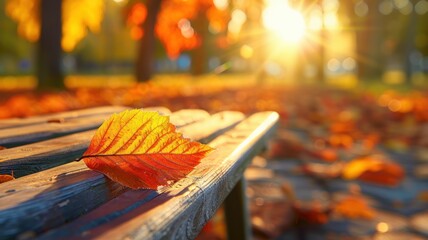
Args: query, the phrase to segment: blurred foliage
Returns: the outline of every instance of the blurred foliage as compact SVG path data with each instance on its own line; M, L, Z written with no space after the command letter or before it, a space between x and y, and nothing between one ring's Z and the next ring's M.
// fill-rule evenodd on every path
M1 31L0 40L0 58L5 56L14 58L18 59L28 57L28 53L30 52L30 45L25 43L24 39L19 38L16 32L16 24L7 17L3 11L0 11L0 33ZM0 5L4 5L6 0L0 0Z
M215 5L213 0L191 0L187 1L179 0L171 0L169 1L163 1L158 17L155 30L158 38L164 46L169 57L175 59L184 51L193 49L199 47L202 41L205 41L203 32L201 34L201 28L196 27L196 25L208 19L209 25L213 32L220 33L226 31L228 23L230 19L231 10L227 4L222 9ZM139 1L133 1L128 5L127 24L130 28L130 34L133 39L137 40L142 38L144 34L142 27L147 14L147 9L143 2ZM202 28L208 28L208 25Z
M82 40L88 33L88 29L93 32L98 32L100 28L104 10L104 0L63 0L62 9L63 32L62 41L62 47L64 50L69 52L73 50L78 42ZM18 23L18 34L32 42L34 42L38 40L40 33L40 0L6 0L6 14Z
M127 61L135 57L135 42L129 36L128 29L124 28L123 23L124 25L123 16L120 8L121 7L111 1L106 1L105 4L104 19L101 23L100 30L103 34L96 34L88 33L87 37L78 45L74 51L79 60L87 62L96 62L101 64L107 61L116 61L120 62Z

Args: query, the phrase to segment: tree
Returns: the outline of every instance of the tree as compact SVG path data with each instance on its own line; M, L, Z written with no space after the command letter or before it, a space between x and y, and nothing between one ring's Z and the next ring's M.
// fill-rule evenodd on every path
M163 0L148 0L146 4L147 9L148 9L145 20L142 24L142 32L145 34L141 38L137 53L135 67L136 79L141 82L150 80L152 74L154 63L154 50L156 45L155 34L155 26L162 1Z
M63 78L63 74L61 70L61 61L62 57L61 44L62 15L61 9L62 1L54 0L42 0L40 4L40 38L38 44L36 65L37 64L36 72L38 81L38 89L60 89L64 88Z
M18 23L18 33L29 41L34 42L38 41L38 48L36 60L38 83L38 89L54 89L63 88L63 74L61 68L61 60L62 50L69 52L73 50L78 42L84 38L89 30L95 32L100 29L100 25L103 15L103 8L104 4L103 0L7 0L6 5L6 13L14 20Z
M177 0L160 1L152 0L148 0L144 2L139 1L131 3L127 17L127 22L131 30L131 37L140 41L140 48L138 52L136 65L137 79L140 81L145 81L151 79L152 67L152 59L155 40L155 36L160 40L166 51L170 59L177 59L182 52L191 50L193 51L192 70L193 74L200 74L206 71L206 49L204 45L209 35L208 27L211 25L219 32L225 31L230 15L227 6L223 8L217 8L212 0L191 0L187 1Z

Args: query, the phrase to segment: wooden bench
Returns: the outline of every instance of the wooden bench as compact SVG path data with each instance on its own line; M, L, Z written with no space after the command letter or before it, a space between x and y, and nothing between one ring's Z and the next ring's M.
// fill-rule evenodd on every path
M165 238L194 239L206 223L224 201L229 239L242 239L250 237L250 227L244 192L245 184L242 176L245 169L253 157L261 151L274 131L279 116L274 112L261 112L248 116L238 112L226 111L211 115L202 110L186 109L172 113L166 108L149 108L145 110L158 111L162 114L170 115L170 119L185 136L208 144L215 148L188 176L172 185L157 191L149 190L131 190L110 180L100 173L88 169L82 161L75 161L86 149L96 128L113 112L123 111L125 107L104 107L23 119L0 120L0 146L12 147L0 151L0 174L9 174L13 171L15 180L0 184L0 239L28 239L32 238L47 239L161 239Z

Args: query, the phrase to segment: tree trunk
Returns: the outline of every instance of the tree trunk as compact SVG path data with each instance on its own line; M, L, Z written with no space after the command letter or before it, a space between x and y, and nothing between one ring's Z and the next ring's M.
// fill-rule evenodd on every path
M382 46L382 38L384 35L384 31L383 29L385 25L383 21L383 18L379 11L375 10L377 6L377 1L368 1L370 23L366 27L372 26L373 30L372 28L370 35L370 40L368 48L369 66L368 70L368 74L369 78L374 79L379 79L383 73L385 67L384 65L384 61L382 49L380 46Z
M205 11L198 11L198 14L196 20L193 25L194 25L195 32L199 34L201 39L201 44L196 48L192 50L192 62L191 71L192 75L201 75L207 72L207 56L208 58L207 48L208 28L209 23L205 15Z
M316 81L320 83L324 83L326 82L325 71L325 55L326 51L325 49L327 34L327 30L324 21L324 11L323 6L321 9L321 18L322 16L321 23L321 28L319 31L319 36L318 34L319 41L317 44L317 53L315 57L317 72L316 78L317 77ZM321 6L322 6L322 2L323 1L319 0L317 1L320 7Z
M144 35L141 40L139 48L137 54L137 58L135 66L135 70L136 76L137 81L142 82L147 81L151 79L153 73L154 63L154 55L156 43L155 38L155 26L162 1L163 0L148 0L146 4L147 10L147 17L143 24Z
M41 29L37 52L37 65L36 72L38 80L38 89L64 89L63 76L61 67L62 59L61 39L62 35L62 0L41 0L40 13Z
M404 68L407 83L411 83L412 73L412 67L411 56L415 49L414 39L416 38L416 34L417 18L415 11L412 11L410 14L406 30L406 36L404 40L404 50L403 59L405 59ZM415 4L417 3L413 2L411 3Z
M377 9L377 1L366 1L369 9L368 14L365 16L357 18L359 20L353 25L361 29L356 31L356 44L358 68L357 73L360 80L379 79L384 69L384 61L382 57L382 48L381 44L382 40L382 34L383 30L382 17Z

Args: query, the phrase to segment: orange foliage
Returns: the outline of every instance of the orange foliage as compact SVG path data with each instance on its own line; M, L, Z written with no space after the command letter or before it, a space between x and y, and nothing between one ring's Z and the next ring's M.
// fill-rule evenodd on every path
M170 1L163 1L161 10L158 16L158 21L155 30L157 36L166 49L167 53L170 58L177 58L182 51L188 50L196 47L200 45L200 37L198 33L196 33L190 21L191 19L196 18L199 7L200 7L198 1L192 0L193 1L172 0Z
M133 5L128 16L128 20L127 18L128 24L134 24L138 25L142 24L145 20L147 16L147 9L145 5L141 3L135 3L137 4Z
M62 7L62 31L63 35L61 40L62 48L66 51L71 51L75 48L76 44L80 41L87 35L88 29L93 32L98 32L100 28L104 10L104 0L63 0ZM8 0L6 3L6 14L18 23L18 33L29 41L34 42L38 40L40 35L40 0Z
M173 59L177 58L181 52L197 48L201 43L203 37L192 25L192 21L197 19L202 12L210 23L210 28L217 33L223 32L226 30L230 15L229 11L216 8L212 0L170 0L162 2L161 10L158 15L155 30L157 36L164 46L169 57ZM147 16L147 8L141 3L137 3L132 6L127 18L127 22L131 30L131 37L136 40L140 39L143 35L142 24Z
M346 134L332 134L329 138L329 142L331 146L336 147L340 147L344 148L349 149L352 147L354 139L353 141L352 137Z
M142 3L135 3L130 9L127 19L127 24L130 28L131 29L130 34L132 39L137 40L142 38L144 34L144 32L141 26L142 24L145 20L147 16L147 10L146 6Z
M369 156L367 157L355 159L348 163L346 165L343 171L343 177L346 179L359 179L365 181L379 184L383 185L387 185L394 186L398 184L403 180L405 174L402 167L396 163L379 158L375 156Z
M230 18L230 13L226 10L220 10L215 7L211 6L210 7L207 11L207 17L210 23L210 26L217 32L222 32L226 31L227 26L229 18Z
M360 197L356 196L349 196L339 201L336 205L335 203L333 211L338 214L347 218L356 219L356 218L369 219L373 219L375 214L374 209L370 207L364 199Z

